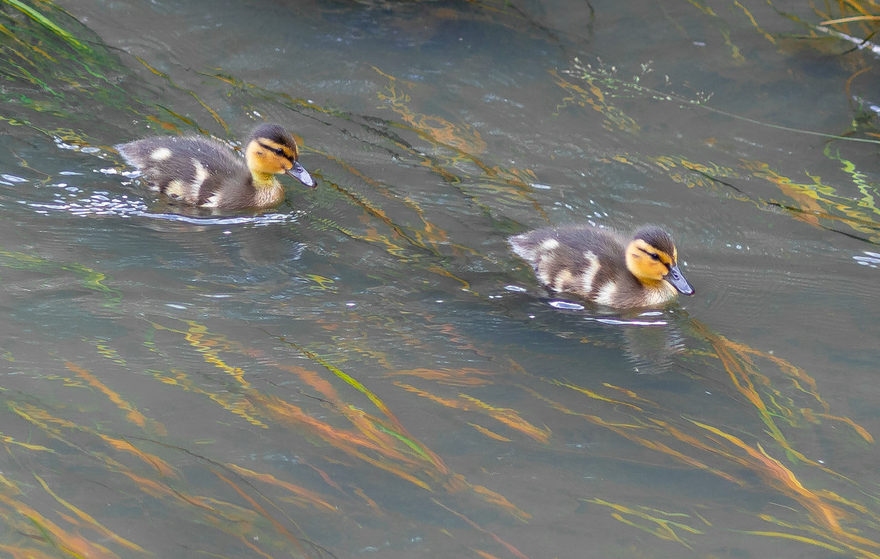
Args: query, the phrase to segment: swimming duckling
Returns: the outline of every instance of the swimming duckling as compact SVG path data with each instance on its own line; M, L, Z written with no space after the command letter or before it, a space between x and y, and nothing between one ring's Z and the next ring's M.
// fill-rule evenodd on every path
M298 147L293 137L281 126L273 124L262 124L254 130L247 143L244 160L219 141L200 137L151 137L115 146L127 161L141 171L152 189L163 193L177 201L204 208L242 209L247 208L266 208L278 205L284 199L284 190L275 175L287 173L309 187L315 188L316 183L298 161Z
M675 298L676 290L686 295L693 295L695 291L682 274L677 264L677 251L670 235L658 226L645 226L639 229L630 240L616 232L584 225L543 228L512 237L508 240L514 252L532 265L539 280L551 291L574 293L593 302L612 307L625 308L661 305Z

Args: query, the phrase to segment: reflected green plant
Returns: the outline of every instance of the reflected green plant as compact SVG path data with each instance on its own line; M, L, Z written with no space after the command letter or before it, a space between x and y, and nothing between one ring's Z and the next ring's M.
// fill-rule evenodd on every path
M35 271L47 274L55 274L59 271L69 272L79 279L81 285L88 290L100 293L104 296L104 307L114 307L119 305L121 298L121 294L119 290L109 286L104 283L108 278L105 274L92 268L79 263L59 263L37 255L14 251L0 249L0 267L6 267L19 270Z
M1 0L6 4L14 7L45 28L55 35L59 37L79 51L87 53L91 53L91 49L85 44L77 39L70 33L55 23L49 18L34 8L19 0ZM42 2L54 9L58 9L53 2L46 2Z

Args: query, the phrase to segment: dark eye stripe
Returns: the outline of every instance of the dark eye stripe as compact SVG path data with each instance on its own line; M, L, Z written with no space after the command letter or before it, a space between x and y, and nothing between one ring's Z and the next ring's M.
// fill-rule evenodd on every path
M288 155L280 148L275 148L258 141L258 145L276 154L277 155L285 158L292 162L294 161L293 157Z
M670 266L661 260L659 256L655 253L653 253L639 247L637 249L646 254L656 261L657 261L663 264L668 269L670 269Z

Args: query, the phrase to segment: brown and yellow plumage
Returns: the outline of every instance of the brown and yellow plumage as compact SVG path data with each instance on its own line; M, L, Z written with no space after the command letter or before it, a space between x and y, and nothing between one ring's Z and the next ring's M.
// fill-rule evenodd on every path
M317 184L298 161L298 147L294 138L279 125L264 124L257 127L248 140L244 159L238 156L227 146L215 140L201 137L151 137L115 146L129 163L139 169L152 189L159 191L175 200L197 207L233 209L274 207L284 199L284 189L275 176L282 173L288 173L307 186L313 187Z
M550 291L574 293L593 302L617 308L625 308L661 305L675 298L677 291L690 296L695 292L677 266L677 250L669 234L657 226L643 226L629 239L616 232L587 225L571 225L544 228L511 237L509 243L516 254L532 265L539 281Z

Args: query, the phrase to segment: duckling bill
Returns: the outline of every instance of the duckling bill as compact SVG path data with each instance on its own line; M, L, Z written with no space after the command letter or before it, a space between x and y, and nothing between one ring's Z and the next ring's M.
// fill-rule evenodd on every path
M275 124L262 124L255 129L247 141L244 159L235 154L229 147L217 141L201 137L150 137L115 146L128 163L140 170L151 188L185 204L205 208L237 209L274 207L284 199L284 189L275 176L285 173L295 178L306 186L314 188L317 184L298 160L299 154L296 140L282 127Z
M538 280L550 291L572 293L598 304L619 308L658 306L673 300L679 292L685 295L693 295L695 291L679 269L677 262L677 250L669 233L656 226L643 226L630 239L614 231L584 225L543 228L511 237L508 241L514 253L532 265Z

